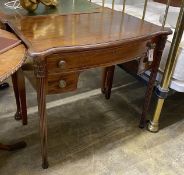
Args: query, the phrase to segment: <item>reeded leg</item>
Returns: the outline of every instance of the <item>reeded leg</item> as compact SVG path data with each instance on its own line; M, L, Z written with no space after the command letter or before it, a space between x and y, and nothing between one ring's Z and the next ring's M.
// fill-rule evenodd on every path
M154 82L155 83L158 70L158 69L160 62L163 50L164 49L167 37L166 36L159 38L159 39L157 43L154 55L154 59L152 64L152 68L150 77L146 92L145 96L145 100L144 103L141 117L139 126L140 128L144 128L146 125L146 116L148 112L150 104L152 94L154 86Z
M115 66L109 66L111 67L107 67L104 69L102 82L102 86L101 90L102 88L102 93L104 93L107 100L108 98L109 100L111 93L111 92L113 81Z
M37 93L38 103L38 109L40 120L40 130L41 144L42 160L42 165L43 169L49 168L47 167L49 166L48 164L47 147L47 126L46 109L46 91L45 82L45 78L38 78L38 89Z
M20 68L17 72L12 75L12 79L13 85L16 101L17 107L17 111L15 115L15 119L18 120L22 119L23 126L24 125L28 124L27 123L27 113L26 96L25 85L25 81L24 77L23 72Z

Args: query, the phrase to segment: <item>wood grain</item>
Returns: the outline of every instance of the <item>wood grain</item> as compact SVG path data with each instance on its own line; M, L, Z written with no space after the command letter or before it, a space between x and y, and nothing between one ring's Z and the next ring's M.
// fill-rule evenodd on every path
M26 16L28 17L13 15L15 16L8 16L2 17L14 31L25 43L29 49L29 53L31 56L38 55L49 55L54 52L64 51L71 50L83 50L95 48L104 47L115 45L120 45L123 43L128 42L135 41L135 39L144 39L162 34L167 34L171 32L170 30L166 28L162 30L161 27L155 25L139 19L135 17L125 14L124 15L120 12L110 10L105 7L103 13L78 14L68 15L35 16L34 17Z
M0 54L0 82L7 78L12 74L18 70L21 66L25 60L25 49L24 45L20 45L2 54ZM17 37L11 33L8 32L0 29L0 36L6 37L12 39L17 39Z
M166 36L172 33L170 29L166 28L163 29L160 27L137 18L121 12L114 11L104 7L101 12L97 13L58 15L57 14L42 16L23 16L13 13L10 15L0 12L0 20L10 27L13 32L20 38L22 39L28 50L28 55L33 61L34 74L37 80L37 91L40 122L41 145L42 151L42 158L43 168L48 168L47 151L47 129L46 106L46 95L48 94L64 92L73 90L77 88L77 82L80 71L87 69L99 67L110 67L120 63L124 63L132 60L136 60L146 52L146 44L162 36ZM109 82L105 84L105 89L111 88L113 76L108 76ZM154 75L149 87L148 100L149 103L151 91L149 90L153 87ZM58 66L60 61L64 61L65 65ZM154 70L157 70L158 66L157 63ZM110 94L106 92L106 97L110 96ZM145 108L145 115L147 111L147 105ZM112 73L114 69L110 69ZM59 83L62 83L60 87ZM33 78L30 79L32 82Z

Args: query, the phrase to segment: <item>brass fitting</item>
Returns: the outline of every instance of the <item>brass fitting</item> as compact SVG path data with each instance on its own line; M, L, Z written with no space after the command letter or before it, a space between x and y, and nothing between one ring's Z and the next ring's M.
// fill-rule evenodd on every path
M30 12L32 12L36 10L38 6L39 3L41 3L47 6L57 6L58 2L58 0L20 0L20 3L23 8Z

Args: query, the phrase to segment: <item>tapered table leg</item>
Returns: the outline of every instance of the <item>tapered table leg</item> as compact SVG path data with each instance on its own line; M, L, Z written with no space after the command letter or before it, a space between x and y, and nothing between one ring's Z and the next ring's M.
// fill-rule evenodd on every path
M15 117L15 120L21 120L22 118L20 110L21 107L20 106L19 93L17 81L17 74L15 73L11 76L12 78L12 82L15 96L16 102L17 110L14 117Z
M106 85L106 80L108 72L108 67L106 67L103 69L102 78L102 83L101 90L103 94L105 93Z
M38 79L38 90L37 94L38 102L38 108L40 119L40 130L41 144L42 160L42 165L43 169L49 168L47 167L49 166L48 164L47 147L47 126L46 109L46 95L45 78L43 77L39 78Z
M20 67L20 69L12 75L12 80L14 91L15 97L16 99L17 111L15 115L15 119L17 120L21 120L22 119L23 126L24 125L28 124L27 123L27 111L26 98L25 83L25 79L22 71Z
M113 81L115 66L112 66L104 68L103 73L102 82L102 86L101 90L103 94L104 92L106 99L109 99L111 94L111 92Z

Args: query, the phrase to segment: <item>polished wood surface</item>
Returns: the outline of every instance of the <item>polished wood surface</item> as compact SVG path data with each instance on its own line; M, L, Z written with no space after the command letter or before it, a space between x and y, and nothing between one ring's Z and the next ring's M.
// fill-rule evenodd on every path
M65 15L70 13L75 14L80 13L91 13L98 12L102 10L101 6L98 5L85 0L58 0L58 4L57 4L56 8L49 7L45 7L45 5L41 3L37 0L36 1L41 4L38 5L38 8L33 12L35 13L30 13L26 10L22 8L14 10L13 10L10 8L4 7L6 6L2 5L10 0L1 0L0 12L8 14L10 15L14 15L16 13L17 15L28 16L35 16L42 15L40 16L57 15ZM23 1L28 1L26 2L32 1L32 2L36 0L33 0L20 0ZM47 0L45 1L49 1L51 0Z
M99 12L75 14L73 12L63 15L59 14L39 15L31 16L12 13L0 12L0 18L7 26L11 30L24 42L28 50L27 55L30 61L27 65L23 66L23 69L28 68L27 72L35 73L30 80L36 79L34 86L37 91L39 118L40 116L40 128L42 159L42 168L48 168L47 147L47 128L46 105L46 98L47 94L66 92L77 89L78 77L81 71L92 68L103 67L111 67L104 70L108 71L103 73L103 83L102 91L105 92L107 98L111 95L106 92L112 87L114 65L140 59L146 55L149 49L148 45L152 44L156 44L157 48L162 48L166 42L165 38L162 43L161 40L171 33L171 30L167 28L162 28L129 15L106 8L103 8L103 10ZM145 126L146 115L149 105L156 74L161 56L162 49L156 49L153 64L153 68L152 73L146 94L147 96L144 103L143 114L141 118L141 126ZM29 71L32 66L33 72Z
M0 54L0 82L1 82L8 77L18 70L21 66L25 60L25 49L24 45L20 45L2 54ZM0 28L0 36L12 39L17 39L16 36L11 33L7 32L8 31L2 30Z
M20 45L15 47L9 50L0 55L0 83L7 78L12 75L15 75L17 70L20 68L25 60L25 48L23 44ZM12 151L26 147L26 143L24 141L16 143L7 145L0 143L0 149L3 150ZM0 36L12 39L17 39L17 37L11 33L8 32L0 29ZM25 112L27 116L27 111L25 111ZM19 110L21 110L20 107ZM26 110L25 107L24 110ZM27 118L27 117L28 116L24 117Z
M137 39L143 39L150 38L154 36L158 36L160 34L166 34L169 32L167 28L162 30L161 27L155 25L126 14L122 14L122 12L113 11L110 9L104 8L103 12L99 13L79 14L60 15L40 16L29 17L27 16L17 16L17 13L13 16L6 15L0 19L8 20L7 22L18 36L23 40L29 49L29 55L40 54L45 54L52 51L53 52L57 50L73 50L93 48L101 47L105 47L113 44L119 45L126 42Z
M7 51L2 54L0 54L0 82L1 82L10 76L12 76L12 82L14 86L15 98L16 96L17 111L15 115L15 119L20 120L22 119L22 121L24 125L27 124L27 111L26 104L25 91L24 86L21 86L24 81L24 80L20 75L21 70L20 68L23 64L25 62L26 56L25 58L26 52L25 45L21 44ZM0 36L1 36L12 39L17 39L17 37L13 34L4 30L1 30L0 28Z

